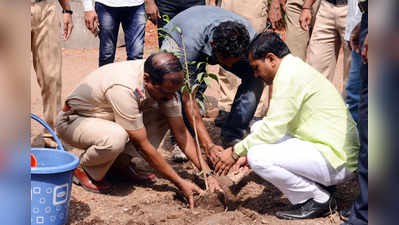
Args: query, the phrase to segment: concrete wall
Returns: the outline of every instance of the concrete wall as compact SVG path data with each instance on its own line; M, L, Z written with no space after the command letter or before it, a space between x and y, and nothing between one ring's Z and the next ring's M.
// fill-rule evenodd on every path
M81 0L69 0L73 11L73 21L74 27L71 35L69 41L63 41L63 47L66 48L82 49L83 48L88 49L99 48L99 41L98 37L94 37L94 35L86 28L84 20L84 12L83 5ZM118 42L118 46L124 45L124 34L121 26L119 30ZM59 10L58 10L61 23L61 38L63 34L63 21L62 8L58 3Z

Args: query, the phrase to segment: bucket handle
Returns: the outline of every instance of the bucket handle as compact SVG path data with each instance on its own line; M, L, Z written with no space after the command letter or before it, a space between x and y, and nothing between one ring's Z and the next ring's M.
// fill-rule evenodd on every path
M31 118L37 121L38 122L43 126L50 132L57 144L58 145L57 148L61 150L65 151L64 147L63 146L61 143L60 139L58 138L53 130L45 121L41 119L37 116L31 113Z

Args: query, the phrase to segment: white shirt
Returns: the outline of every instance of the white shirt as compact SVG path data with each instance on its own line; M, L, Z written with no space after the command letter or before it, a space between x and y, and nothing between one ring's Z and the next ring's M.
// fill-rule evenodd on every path
M360 23L362 15L358 6L358 0L349 0L348 2L347 21L345 34L344 38L346 41L350 41L350 36L355 26Z
M103 4L110 7L129 7L136 6L140 5L144 3L144 0L95 0L95 1ZM93 0L82 0L84 11L90 11L94 10L94 7Z

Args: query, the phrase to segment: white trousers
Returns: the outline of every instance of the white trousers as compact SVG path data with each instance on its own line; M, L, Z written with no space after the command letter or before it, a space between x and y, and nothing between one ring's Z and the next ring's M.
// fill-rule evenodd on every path
M258 145L249 149L248 154L248 162L253 171L266 180L278 188L282 193L286 195L289 201L293 204L297 204L302 203L314 197L321 192L325 192L318 184L326 186L334 185L342 182L354 174L345 167L334 169L330 164L315 147L312 143L288 136L285 136L280 142L273 144L266 144Z

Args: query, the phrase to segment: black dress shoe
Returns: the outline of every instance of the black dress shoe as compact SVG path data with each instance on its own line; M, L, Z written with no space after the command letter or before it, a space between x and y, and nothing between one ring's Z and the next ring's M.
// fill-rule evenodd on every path
M220 127L222 127L227 119L229 114L229 112L223 110L219 110L218 116L216 118L214 122L215 122L215 126Z
M318 203L312 199L310 199L304 203L293 206L295 207L291 210L285 211L278 211L276 214L277 217L281 219L287 219L291 220L298 219L308 219L327 216L331 213L335 212L337 205L336 201L333 197L329 197L331 198L325 203Z

